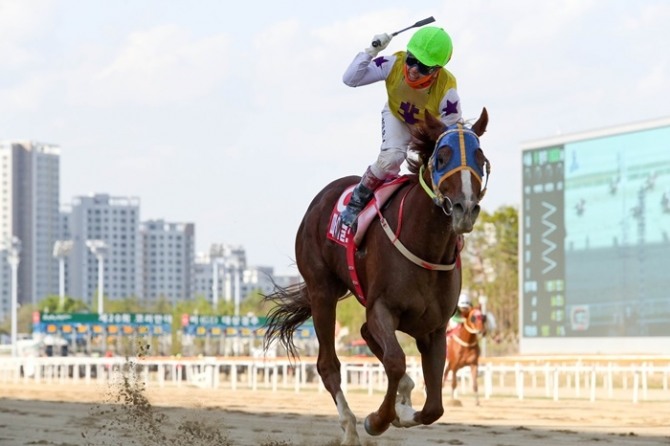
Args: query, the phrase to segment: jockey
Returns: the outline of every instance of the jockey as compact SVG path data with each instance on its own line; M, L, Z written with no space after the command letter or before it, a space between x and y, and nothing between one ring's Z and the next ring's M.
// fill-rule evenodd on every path
M382 110L382 136L381 151L376 161L368 167L352 194L350 201L341 215L341 224L351 227L360 212L371 199L374 191L386 180L397 176L406 157L411 137L409 128L422 120L426 111L438 118L446 125L462 122L460 101L456 88L456 78L444 67L451 58L453 49L451 38L441 27L425 27L418 30L410 39L406 51L399 51L391 55L377 57L380 51L386 48L392 39L387 33L373 36L373 45L358 53L343 75L345 85L355 87L385 80L387 94L387 101Z
M468 295L462 293L459 297L457 307L457 311L452 317L449 321L447 327L447 333L448 333L460 326L465 320L467 316L473 307L472 303Z

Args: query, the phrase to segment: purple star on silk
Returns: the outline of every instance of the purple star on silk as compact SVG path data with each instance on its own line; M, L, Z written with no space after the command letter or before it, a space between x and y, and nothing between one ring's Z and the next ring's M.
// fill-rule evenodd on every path
M375 58L373 61L377 67L381 66L381 65L389 60L384 57L385 56L382 56Z
M447 100L447 104L445 108L443 108L443 112L447 115L458 112L458 101L452 102L451 102Z

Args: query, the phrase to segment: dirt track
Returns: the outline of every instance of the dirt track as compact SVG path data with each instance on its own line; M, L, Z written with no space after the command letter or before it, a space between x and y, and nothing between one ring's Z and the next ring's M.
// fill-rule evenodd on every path
M25 384L1 384L0 389L0 444L7 446L32 445L194 445L334 446L339 444L340 433L335 406L327 393L314 391L297 394L291 391L209 390L190 387L152 388L142 392L148 401L144 405L133 402L136 407L130 412L124 410L124 404L109 404L118 398L118 392L97 385ZM541 399L519 401L511 398L484 400L478 408L465 396L462 407L447 407L445 415L432 426L398 429L392 427L380 437L369 437L359 423L359 434L364 445L467 445L488 446L567 445L670 445L670 401L641 403L565 400L557 402ZM381 402L381 395L350 394L348 400L360 421ZM421 396L417 393L415 407L422 404Z

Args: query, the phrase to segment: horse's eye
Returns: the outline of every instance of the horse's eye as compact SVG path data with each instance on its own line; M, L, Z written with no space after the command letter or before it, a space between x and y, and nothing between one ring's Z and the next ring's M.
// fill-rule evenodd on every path
M446 146L439 149L436 155L436 170L439 171L443 170L447 165L452 155L452 149Z

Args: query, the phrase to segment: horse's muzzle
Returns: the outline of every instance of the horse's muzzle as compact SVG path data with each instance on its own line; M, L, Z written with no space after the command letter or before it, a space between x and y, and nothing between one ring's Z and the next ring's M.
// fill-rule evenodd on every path
M478 203L470 201L464 203L459 201L453 204L452 224L454 231L458 234L470 233L473 230L474 224L480 212L480 207Z

